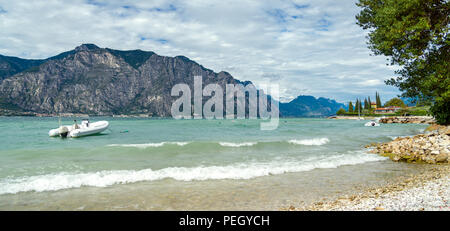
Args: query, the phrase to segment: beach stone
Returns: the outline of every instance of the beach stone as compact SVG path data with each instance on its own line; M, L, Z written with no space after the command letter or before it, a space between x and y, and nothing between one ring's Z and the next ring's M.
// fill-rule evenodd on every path
M421 134L411 137L396 137L393 141L377 145L374 152L387 157L394 161L404 161L410 163L421 163L425 162L430 164L450 162L449 158L450 154L449 147L450 149L450 137L446 132L450 130L450 126L445 126L435 125L434 130L425 134ZM398 120L405 121L410 119L400 119Z
M442 154L437 155L436 158L436 162L441 163L446 162L448 157L447 154L442 153Z

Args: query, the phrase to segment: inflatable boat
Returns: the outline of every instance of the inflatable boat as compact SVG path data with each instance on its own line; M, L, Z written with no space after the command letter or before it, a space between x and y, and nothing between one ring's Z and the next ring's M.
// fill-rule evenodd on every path
M109 124L107 121L100 121L91 123L87 119L82 121L81 125L78 125L76 122L72 125L66 126L62 125L58 128L50 130L49 132L49 136L52 137L58 136L65 137L75 137L73 138L92 135L97 134L102 132L108 128Z

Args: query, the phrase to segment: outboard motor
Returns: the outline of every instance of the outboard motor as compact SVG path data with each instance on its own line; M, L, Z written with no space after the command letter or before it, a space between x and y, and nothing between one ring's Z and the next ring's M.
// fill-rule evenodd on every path
M68 128L64 126L60 126L59 129L59 133L62 138L66 138L68 136L69 130Z

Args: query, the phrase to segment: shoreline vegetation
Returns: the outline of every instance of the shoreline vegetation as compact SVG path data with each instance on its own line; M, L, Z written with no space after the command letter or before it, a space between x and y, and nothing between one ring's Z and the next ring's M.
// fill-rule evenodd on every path
M393 161L397 162L401 161L413 164L434 164L434 167L423 172L409 177L397 179L392 179L390 183L382 186L369 188L356 193L352 195L342 195L335 200L325 201L317 201L305 207L301 207L297 208L292 205L287 208L283 208L280 210L297 211L317 211L344 210L380 211L385 210L408 211L423 211L438 210L450 211L450 131L450 126L445 126L432 124L426 129L424 134L420 134L410 137L398 137L393 141L385 143L367 145L369 152L388 157ZM402 121L404 123L432 123L422 118L417 118L417 120L398 120L398 118L390 118L394 120Z
M361 117L355 116L332 116L327 118L330 119L339 119L356 120L360 119L369 120L380 119L380 123L405 123L426 124L434 124L435 122L434 118L431 116L388 116L384 115L380 114L382 115L372 116L359 116Z

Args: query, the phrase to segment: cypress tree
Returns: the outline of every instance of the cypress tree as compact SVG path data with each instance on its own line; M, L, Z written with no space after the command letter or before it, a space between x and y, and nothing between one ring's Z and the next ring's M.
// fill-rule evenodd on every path
M369 109L371 109L371 100L369 95L368 99Z
M366 97L364 100L364 109L369 109L369 107L368 102Z
M356 99L355 108L355 112L358 112L359 110L359 101L360 100Z
M377 104L378 97L378 93L376 91L375 97L375 101ZM377 107L378 107L378 106L377 105Z
M351 101L349 103L348 112L353 112L354 110L353 109L353 105Z
M377 91L376 93L376 100L377 108L381 108L382 107L380 97Z

